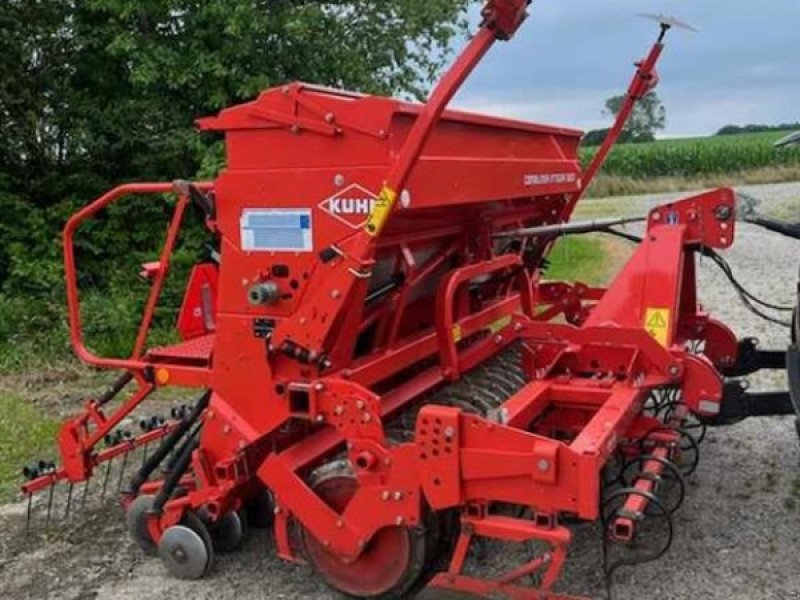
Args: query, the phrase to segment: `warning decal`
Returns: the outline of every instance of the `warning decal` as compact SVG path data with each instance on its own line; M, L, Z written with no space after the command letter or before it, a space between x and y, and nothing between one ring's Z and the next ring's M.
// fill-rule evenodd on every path
M665 347L668 345L669 333L670 310L666 308L648 308L645 317L645 328L652 337L660 344Z

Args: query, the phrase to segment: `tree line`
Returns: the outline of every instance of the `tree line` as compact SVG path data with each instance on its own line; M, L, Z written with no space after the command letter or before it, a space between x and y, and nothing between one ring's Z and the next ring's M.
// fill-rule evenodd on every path
M196 133L193 120L255 96L260 90L294 79L374 93L421 97L446 59L454 38L465 31L467 0L399 0L388 3L335 0L323 3L309 0L69 0L6 0L0 6L0 161L0 294L62 297L60 230L67 217L76 209L118 183L137 180L163 181L209 175L221 159L219 139ZM108 286L118 271L133 268L141 256L151 259L162 238L167 208L156 202L140 202L113 209L78 244L84 285Z

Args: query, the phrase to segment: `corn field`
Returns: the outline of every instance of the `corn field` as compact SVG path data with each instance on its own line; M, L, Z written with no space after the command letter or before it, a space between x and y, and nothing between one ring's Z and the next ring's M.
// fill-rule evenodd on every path
M775 149L772 144L789 132L769 132L736 135L666 140L640 144L623 144L613 150L603 170L603 174L641 179L660 177L694 177L715 174L729 174L766 168L800 164L800 147L785 149ZM586 164L596 152L597 148L587 148L582 151L581 158Z

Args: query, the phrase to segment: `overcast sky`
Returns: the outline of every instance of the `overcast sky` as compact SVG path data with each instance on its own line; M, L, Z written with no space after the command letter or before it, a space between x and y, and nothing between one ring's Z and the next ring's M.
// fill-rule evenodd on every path
M528 19L512 41L497 43L454 101L456 107L489 113L588 129L606 127L609 119L602 114L605 99L625 90L632 72L632 60L644 57L656 35L657 24L635 17L640 12L671 14L696 26L700 33L671 30L660 66L661 82L658 92L667 108L668 120L665 136L709 135L727 124L800 122L800 0L533 0Z

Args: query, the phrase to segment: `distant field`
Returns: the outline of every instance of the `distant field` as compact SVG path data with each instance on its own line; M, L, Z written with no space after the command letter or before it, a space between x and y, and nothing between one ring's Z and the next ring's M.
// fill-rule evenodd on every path
M593 196L663 191L671 191L728 184L773 183L800 179L800 147L778 150L772 144L789 132L769 132L761 133L666 140L642 144L621 144L613 150L592 192ZM593 157L597 149L593 147L582 151L581 157L585 164Z

